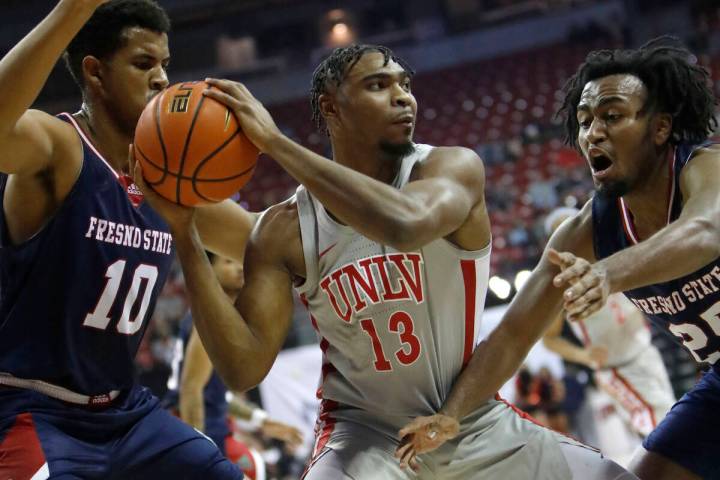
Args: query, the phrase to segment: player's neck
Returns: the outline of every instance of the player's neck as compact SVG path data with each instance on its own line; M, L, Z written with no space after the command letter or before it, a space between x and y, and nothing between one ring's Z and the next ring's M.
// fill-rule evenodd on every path
M116 119L103 107L84 102L79 112L74 116L94 146L114 169L120 173L128 174L128 148L132 140L132 133L124 132L118 124Z
M653 169L642 176L641 182L633 188L633 191L623 196L623 200L632 213L637 229L646 230L651 234L658 228L662 228L667 222L668 203L670 194L669 187L671 180L668 165L667 151L663 151L659 156L652 161Z
M338 163L384 183L389 184L395 179L402 160L402 156L391 156L381 150L380 147L370 147L366 144L362 145L351 142L332 141L333 160Z

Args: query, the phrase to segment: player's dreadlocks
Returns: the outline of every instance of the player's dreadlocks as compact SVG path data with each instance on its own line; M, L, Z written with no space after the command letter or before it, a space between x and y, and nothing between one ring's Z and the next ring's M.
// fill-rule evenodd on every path
M573 77L568 80L563 89L566 95L563 104L557 114L564 118L566 143L578 149L577 138L579 126L577 119L577 108L583 89L588 82L603 77L616 74L631 74L637 76L646 86L648 94L642 113L662 112L672 114L672 129L669 143L676 144L683 141L697 143L705 140L718 124L713 112L717 101L712 91L710 76L706 69L696 64L695 58L675 37L663 36L652 40L635 50L601 50L591 52Z
M378 52L383 54L385 66L391 60L399 64L410 76L414 75L414 71L404 60L397 56L387 47L376 45L362 44L358 45L354 44L347 47L336 48L328 57L319 64L313 75L311 94L312 119L316 123L318 130L327 131L320 111L319 100L320 95L327 92L327 88L331 83L338 88L348 74L363 55L369 52Z

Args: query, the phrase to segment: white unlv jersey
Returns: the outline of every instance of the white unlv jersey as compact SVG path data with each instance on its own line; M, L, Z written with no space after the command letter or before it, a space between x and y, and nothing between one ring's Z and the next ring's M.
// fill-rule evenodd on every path
M600 310L583 321L570 322L575 335L586 345L602 345L608 348L608 367L620 366L630 361L651 344L651 334L644 316L640 310L621 293L609 295L606 305Z
M307 280L297 289L309 309L324 355L320 393L323 399L378 414L407 417L434 413L443 403L455 379L475 347L488 284L490 245L479 251L463 251L444 239L435 240L416 251L404 253L380 244L333 220L323 206L301 186L296 195L306 267ZM404 158L399 172L392 185L398 189L407 183L414 165L426 159L433 146L417 144L413 153Z

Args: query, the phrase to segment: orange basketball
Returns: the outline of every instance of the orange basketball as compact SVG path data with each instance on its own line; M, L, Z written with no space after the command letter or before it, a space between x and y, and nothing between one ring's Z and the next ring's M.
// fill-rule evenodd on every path
M204 82L187 82L173 85L156 96L145 108L136 127L134 142L134 157L142 164L145 181L159 194L170 201L187 206L201 205L221 201L231 196L243 187L251 177L255 168L259 151L242 132L233 112L224 105L201 94L209 86Z

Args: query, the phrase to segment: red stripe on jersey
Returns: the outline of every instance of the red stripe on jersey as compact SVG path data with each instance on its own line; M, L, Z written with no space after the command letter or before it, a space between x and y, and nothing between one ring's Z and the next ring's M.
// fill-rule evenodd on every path
M578 320L578 324L580 328L583 338L583 343L587 346L591 344L591 339L590 337L586 326L584 320Z
M465 293L465 333L463 359L463 368L468 362L473 352L474 347L475 333L476 289L476 265L475 260L461 260L461 264Z
M0 445L0 479L17 479L32 478L47 462L30 413L24 413L17 416L13 425L6 434Z
M304 472L300 479L305 478L310 469L319 458L328 442L338 420L331 416L331 412L337 409L339 405L338 402L330 400L323 400L320 405L320 409L315 429L316 436L316 440L312 455Z
M654 414L654 410L650 404L646 400L632 385L631 383L618 372L616 368L612 368L611 370L613 374L642 404L649 412L653 428L655 428L657 425L656 419Z

